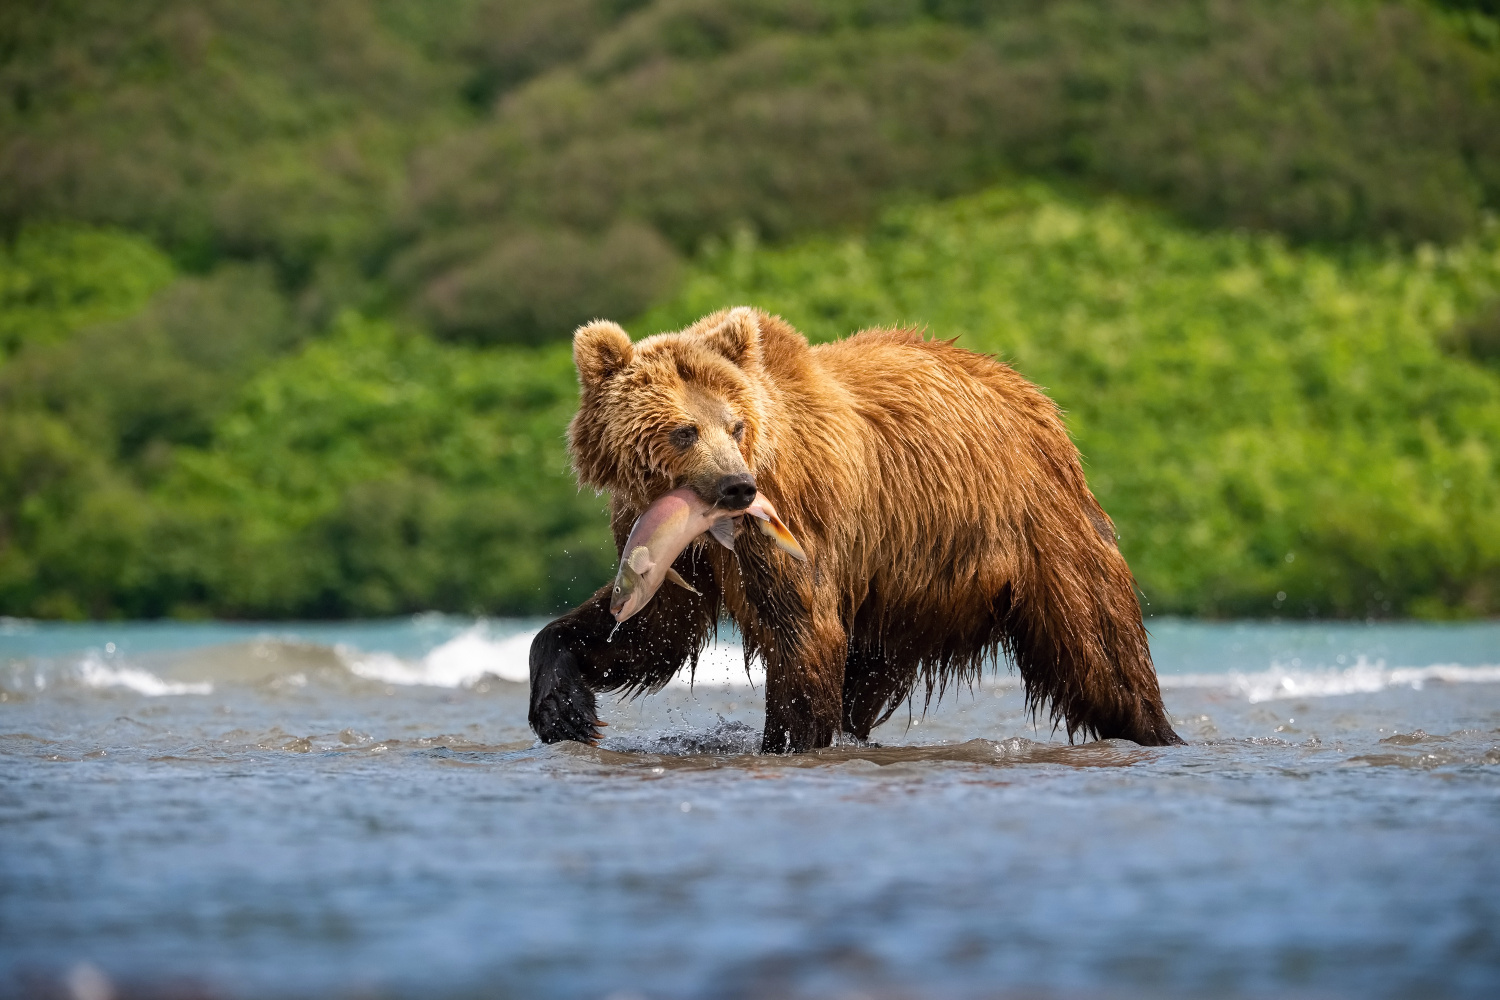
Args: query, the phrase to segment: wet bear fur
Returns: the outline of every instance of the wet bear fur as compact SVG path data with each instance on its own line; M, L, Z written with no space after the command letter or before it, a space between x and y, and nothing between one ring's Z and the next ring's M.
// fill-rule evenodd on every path
M1113 525L1087 487L1078 455L1051 400L1012 369L992 358L904 329L871 330L815 347L781 318L739 307L707 316L687 329L632 342L617 324L599 321L579 328L573 340L582 398L570 428L570 451L580 483L609 494L617 550L640 512L664 492L689 484L708 500L719 477L748 471L800 541L809 559L798 563L742 522L733 553L704 537L687 548L673 565L700 593L667 585L612 638L609 586L538 633L531 648L531 725L544 741L597 741L596 692L652 692L697 658L724 615L740 627L747 652L766 664L764 752L803 751L828 746L840 732L864 739L919 688L925 696L976 676L1002 650L1020 671L1027 702L1074 737L1125 738L1147 746L1180 743L1164 711L1131 574L1116 545Z

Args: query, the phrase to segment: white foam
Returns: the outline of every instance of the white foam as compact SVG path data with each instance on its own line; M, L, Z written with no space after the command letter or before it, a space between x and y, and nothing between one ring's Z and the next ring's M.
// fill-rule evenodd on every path
M1401 687L1419 690L1430 681L1450 683L1500 683L1500 665L1466 666L1452 664L1388 668L1382 660L1372 663L1362 658L1346 669L1302 670L1274 665L1266 671L1252 673L1160 675L1162 689L1185 688L1222 688L1253 703L1292 698L1312 698L1376 692Z
M167 681L146 670L107 663L96 654L91 654L79 663L79 679L82 684L91 688L123 687L148 696L189 695L206 695L212 693L213 684L205 682L175 682Z
M0 615L0 635L6 636L30 634L36 632L36 624L34 620L9 616Z
M1254 703L1290 698L1310 698L1374 692L1401 687L1419 689L1428 682L1467 683L1500 683L1500 666L1440 665L1388 668L1383 661L1361 660L1344 669L1302 669L1275 664L1265 671L1204 674L1164 674L1159 677L1162 689L1219 688ZM335 649L353 674L382 683L456 688L472 686L488 676L522 684L529 680L529 646L537 633L529 630L495 639L486 623L480 622L430 651L418 661L405 660L387 652L366 652L342 645ZM735 642L718 642L705 648L694 675L683 667L668 684L682 689L688 686L727 689L764 688L765 666L755 659L747 672L742 644ZM1013 673L988 674L983 683L994 688L1011 688L1021 683Z
M340 644L335 651L353 674L367 679L402 686L469 687L489 676L516 683L529 682L529 650L536 631L527 631L499 638L492 637L486 624L480 623L438 646L416 661L406 660L386 652L368 652ZM711 644L700 657L695 677L685 667L670 681L671 686L758 687L764 685L764 669L755 661L747 674L742 646L737 643Z
M511 682L526 682L529 678L528 654L534 632L526 632L497 639L490 637L486 624L480 623L433 649L418 661L409 661L384 652L367 653L342 645L335 649L351 671L358 676L390 684L431 686L452 688L471 686L489 675Z

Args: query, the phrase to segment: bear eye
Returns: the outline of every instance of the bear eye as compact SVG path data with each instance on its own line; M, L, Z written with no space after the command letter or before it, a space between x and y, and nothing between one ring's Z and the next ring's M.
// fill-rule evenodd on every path
M742 441L745 430L745 425L744 421L736 421L733 425L731 431L733 437L737 442Z
M670 433L670 441L676 447L684 450L695 444L698 438L698 431L696 427L688 425L676 428Z

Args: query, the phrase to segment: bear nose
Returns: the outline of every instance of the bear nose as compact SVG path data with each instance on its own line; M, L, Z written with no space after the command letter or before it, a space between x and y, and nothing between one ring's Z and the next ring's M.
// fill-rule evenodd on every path
M754 477L749 474L735 474L722 477L718 483L718 495L717 506L729 510L742 510L750 506L756 497L757 489Z

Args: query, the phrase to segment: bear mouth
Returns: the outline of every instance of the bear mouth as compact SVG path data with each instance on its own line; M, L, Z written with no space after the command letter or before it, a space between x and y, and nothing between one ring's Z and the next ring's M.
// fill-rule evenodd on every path
M624 545L611 596L610 612L619 624L644 608L667 580L695 594L700 593L672 567L674 560L693 542L706 533L731 551L735 550L733 521L747 514L777 548L798 561L806 562L806 553L767 497L757 491L743 508L733 511L707 503L694 488L685 487L669 492L650 504L637 518Z

